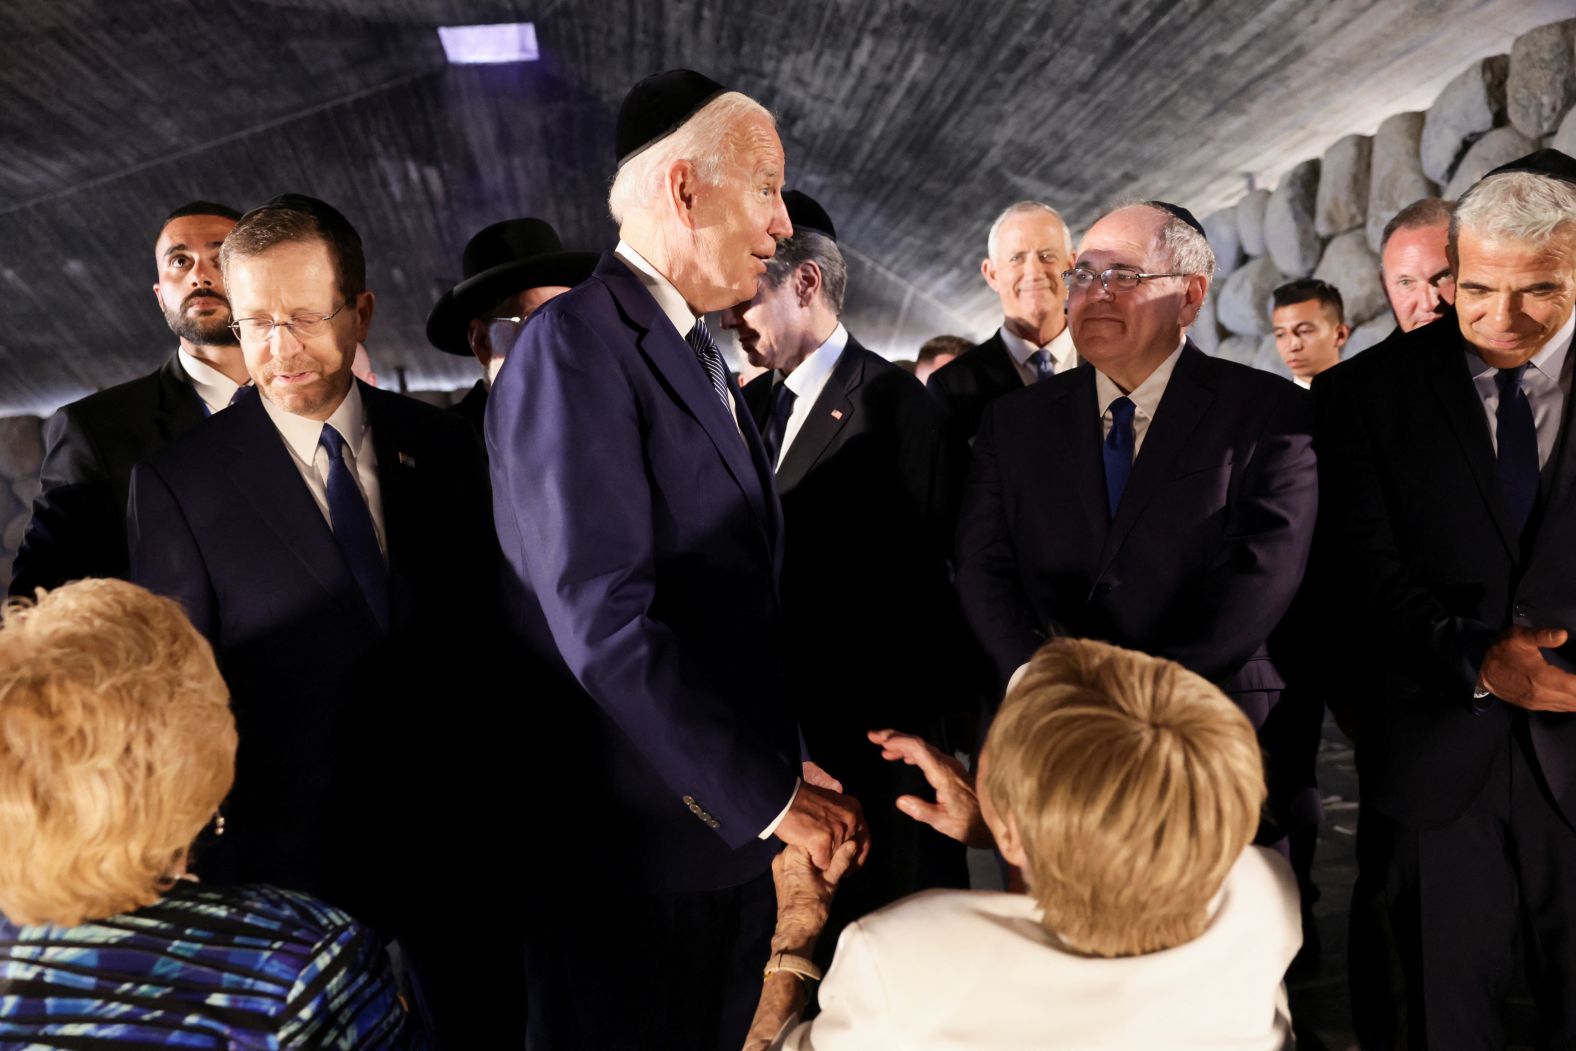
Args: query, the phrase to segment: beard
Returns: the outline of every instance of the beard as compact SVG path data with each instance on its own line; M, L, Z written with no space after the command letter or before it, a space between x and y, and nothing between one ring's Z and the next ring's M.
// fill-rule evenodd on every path
M239 342L229 326L230 315L229 302L226 298L216 293L198 290L185 297L176 309L165 308L165 317L170 330L179 338L196 345L219 346L233 346ZM224 307L223 311L207 317L192 316L186 312L194 300Z

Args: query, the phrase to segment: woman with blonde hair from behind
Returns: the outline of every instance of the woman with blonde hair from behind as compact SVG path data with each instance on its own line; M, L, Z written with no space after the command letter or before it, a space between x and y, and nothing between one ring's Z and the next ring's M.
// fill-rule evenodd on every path
M855 1048L956 1049L1193 1049L1275 1051L1289 1044L1291 1027L1282 978L1301 941L1296 884L1283 858L1251 845L1266 792L1261 757L1251 724L1220 690L1174 663L1093 641L1061 640L1043 646L1000 706L972 780L960 764L913 737L887 730L870 734L887 758L918 765L938 793L935 803L904 796L898 807L917 819L974 846L993 846L1020 872L1028 894L944 890L925 892L869 915L844 930L820 995L821 1013L813 1022L787 1025L803 1001L810 954L837 880L848 867L845 852L823 873L790 848L777 861L779 921L749 1048L836 1051Z
M196 1048L265 1047L405 1048L425 1045L401 1006L387 961L375 939L346 915L307 897L267 887L209 888L196 883L185 872L193 842L211 821L222 834L219 807L234 778L236 733L227 692L209 647L174 602L120 580L83 580L5 607L0 636L0 935L0 1046L164 1045Z

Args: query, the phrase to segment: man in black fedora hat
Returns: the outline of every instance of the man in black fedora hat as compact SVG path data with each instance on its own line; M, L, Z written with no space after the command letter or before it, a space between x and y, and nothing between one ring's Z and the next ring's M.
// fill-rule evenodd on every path
M589 277L598 257L593 253L566 251L552 225L532 216L504 220L484 228L469 240L463 252L463 280L441 296L429 316L426 328L427 340L439 350L459 356L476 356L484 375L453 409L481 433L488 393L525 320L542 305Z

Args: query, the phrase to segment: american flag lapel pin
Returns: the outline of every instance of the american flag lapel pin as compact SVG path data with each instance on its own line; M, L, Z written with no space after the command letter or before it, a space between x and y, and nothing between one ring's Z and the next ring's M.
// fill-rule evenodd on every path
M839 409L831 409L831 416L837 420L842 420L844 413Z
M399 464L404 467L414 468L417 465L415 459L405 452L398 452L398 460Z

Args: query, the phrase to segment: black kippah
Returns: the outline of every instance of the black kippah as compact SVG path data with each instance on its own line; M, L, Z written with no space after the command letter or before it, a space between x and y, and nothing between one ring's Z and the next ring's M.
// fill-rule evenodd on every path
M1189 210L1181 206L1163 201L1151 200L1143 203L1149 206L1164 211L1183 222L1207 240L1204 228Z
M727 89L710 78L693 70L677 69L648 76L632 87L621 104L615 127L615 146L617 162L620 166L632 156L675 131L700 109Z
M1563 152L1552 148L1544 148L1492 170L1484 178L1511 172L1527 172L1557 179L1576 185L1576 160Z
M829 215L820 204L802 191L792 190L785 191L782 195L790 221L796 233L802 229L821 233L836 242L837 236L835 227Z

